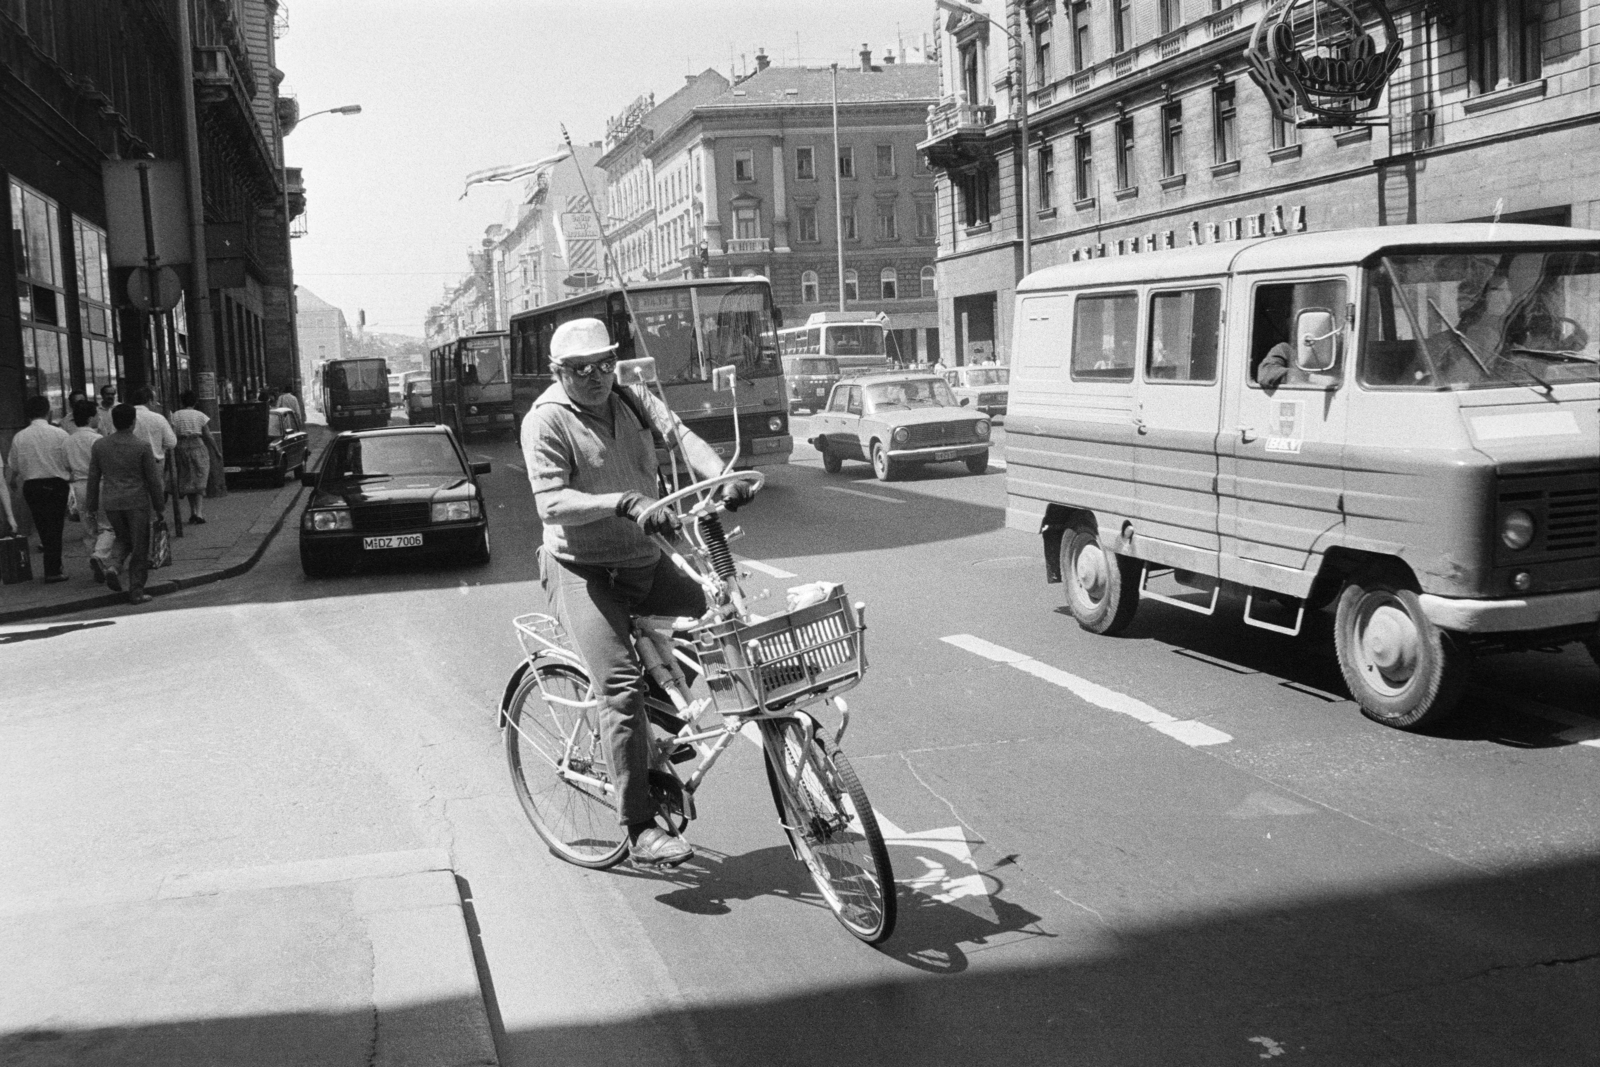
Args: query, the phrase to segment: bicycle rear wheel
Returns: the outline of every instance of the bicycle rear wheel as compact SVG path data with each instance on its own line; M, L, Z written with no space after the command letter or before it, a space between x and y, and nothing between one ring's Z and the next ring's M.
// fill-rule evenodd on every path
M794 719L762 722L768 740L766 766L768 779L778 811L794 849L808 869L826 904L850 933L868 944L879 944L891 935L897 914L892 869L869 799L841 749L818 730L807 747L803 725Z
M610 786L611 776L597 708L572 706L591 699L589 678L582 670L564 663L541 663L528 673L509 705L505 735L507 760L516 794L533 827L556 857L583 867L602 869L617 865L627 852L626 832L619 824ZM572 704L545 699L545 692L557 697Z

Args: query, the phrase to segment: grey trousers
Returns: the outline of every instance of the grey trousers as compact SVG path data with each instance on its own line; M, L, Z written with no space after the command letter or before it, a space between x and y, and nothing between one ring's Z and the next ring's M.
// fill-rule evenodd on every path
M631 615L700 616L707 608L703 590L663 556L655 565L627 568L610 568L563 562L540 549L540 571L551 614L557 616L587 666L604 702L600 725L606 739L611 776L616 791L619 823L627 825L650 821L657 813L647 785L652 750L644 701L644 675L631 639Z
M105 509L105 514L115 535L115 544L106 563L108 570L123 571L125 565L126 589L130 598L138 595L144 588L148 574L150 533L152 513L149 507L138 509Z

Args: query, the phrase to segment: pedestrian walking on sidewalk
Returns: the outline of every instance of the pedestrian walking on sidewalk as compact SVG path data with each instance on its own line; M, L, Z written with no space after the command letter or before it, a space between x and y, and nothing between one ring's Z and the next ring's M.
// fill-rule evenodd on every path
M147 443L135 434L136 408L122 403L113 409L112 420L115 432L93 444L87 492L89 509L103 509L116 535L116 543L105 569L106 585L115 591L123 588L120 575L126 565L129 601L138 605L153 598L144 591L149 564L149 544L152 516L160 512L164 497L161 472Z
M113 383L108 383L100 388L100 401L97 407L94 426L103 436L107 436L114 432L111 416L111 412L117 402L117 386Z
M172 426L165 417L152 409L153 391L147 386L135 390L132 401L136 411L135 434L148 444L157 462L158 470L164 467L167 452L177 447L177 439Z
M209 417L196 409L197 397L193 391L184 391L180 396L180 409L173 414L170 421L177 438L177 446L175 452L177 493L188 499L191 524L204 524L202 501L207 491L213 457L220 461L220 450L209 429Z
M304 422L304 412L300 401L293 391L292 384L285 384L275 402L275 406L282 408L287 408L294 411L299 422Z
M77 429L86 424L77 420L78 403L87 400L87 393L78 389L69 393L66 405L66 413L59 426L71 436ZM89 414L92 421L93 412Z
M72 476L72 498L78 511L78 518L82 525L82 539L93 578L98 582L103 582L105 555L100 542L104 534L104 549L108 552L113 540L109 526L101 513L89 509L87 505L87 486L92 447L102 436L93 426L96 410L94 402L81 398L74 405L72 420L77 427L69 436L67 446L68 458Z
M0 455L0 508L3 508L8 534L20 531L20 527L11 500L10 482L4 455Z
M25 401L24 412L31 424L16 434L11 445L8 464L12 481L20 483L23 496L32 514L42 545L44 560L43 582L65 581L62 558L62 541L70 488L71 473L67 450L68 433L49 422L50 402L45 396L31 396Z

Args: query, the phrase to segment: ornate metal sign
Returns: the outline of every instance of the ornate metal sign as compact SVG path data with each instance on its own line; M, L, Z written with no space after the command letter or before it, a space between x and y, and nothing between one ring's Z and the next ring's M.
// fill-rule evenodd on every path
M1250 74L1266 95L1274 113L1283 121L1296 121L1299 126L1343 126L1384 124L1386 119L1364 117L1376 108L1384 88L1401 60L1404 45L1382 0L1271 0L1254 30L1245 52ZM1373 13L1364 23L1357 6ZM1383 35L1382 49L1372 33L1375 29Z

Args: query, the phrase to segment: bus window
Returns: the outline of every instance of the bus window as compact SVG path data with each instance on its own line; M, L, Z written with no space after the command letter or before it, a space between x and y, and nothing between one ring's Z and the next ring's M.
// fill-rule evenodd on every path
M694 290L703 347L711 366L737 365L743 377L774 377L781 374L777 351L776 336L772 324L769 291L764 283L760 285L705 286Z
M463 358L462 378L464 384L481 385L502 384L509 381L501 351L500 342L496 341L485 342L468 341Z

